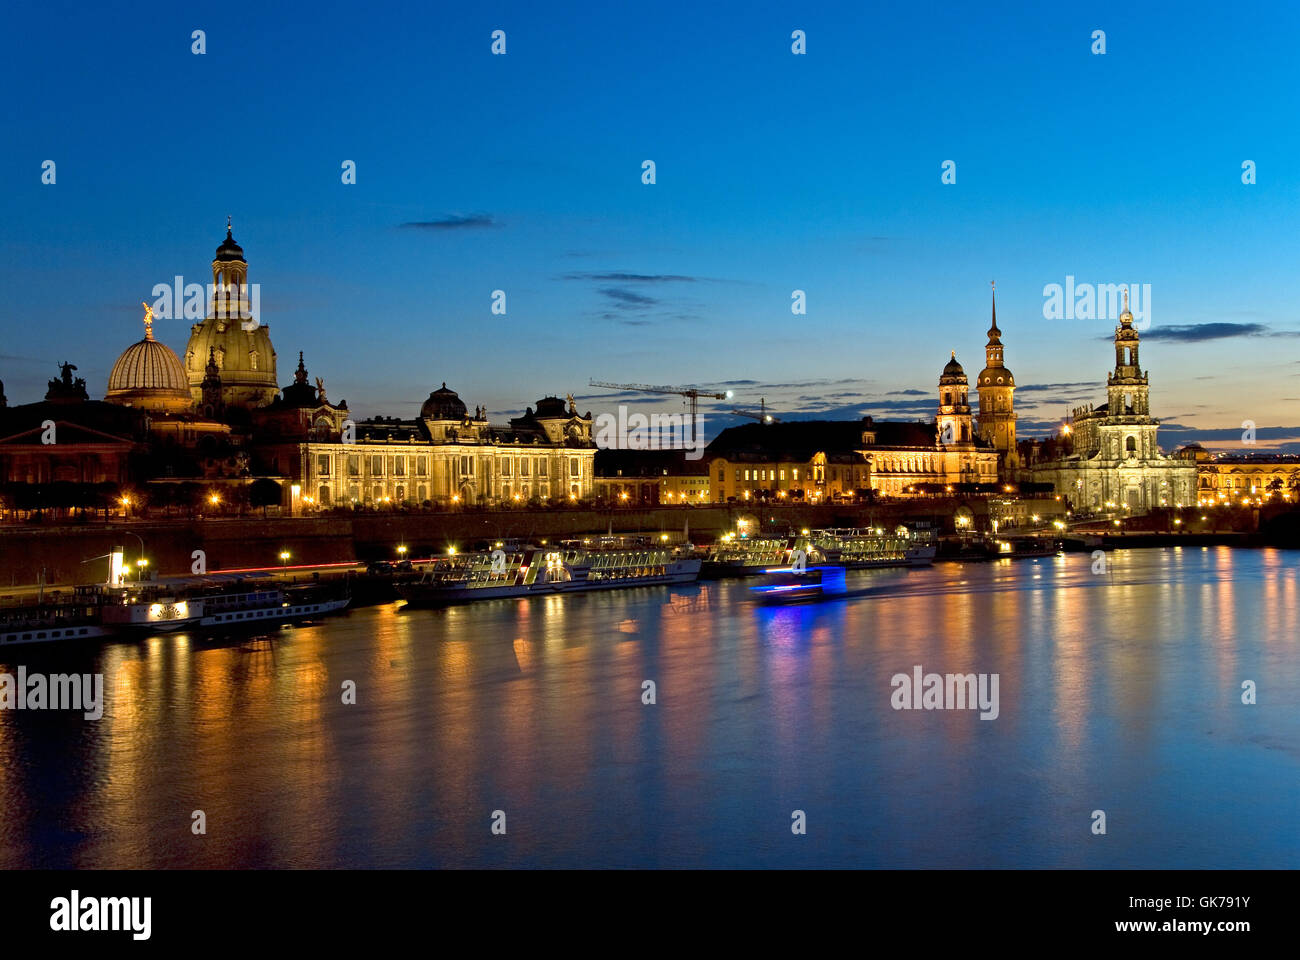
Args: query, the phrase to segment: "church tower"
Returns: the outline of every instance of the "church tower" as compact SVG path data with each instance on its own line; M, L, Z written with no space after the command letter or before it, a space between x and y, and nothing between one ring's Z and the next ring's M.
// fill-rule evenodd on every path
M991 444L998 452L1001 466L1004 471L1014 470L1020 465L1016 445L1016 416L1013 405L1015 382L1011 371L1004 366L1003 347L996 319L996 303L994 286L991 323L986 346L986 366L977 379L979 403L978 425L979 435Z
M937 420L939 441L941 445L971 444L973 440L971 409L968 400L968 380L960 363L956 360L954 351L949 362L945 366L939 381L939 406Z
M1120 324L1115 331L1116 366L1113 372L1107 376L1108 412L1111 416L1149 417L1149 380L1139 366L1139 332L1132 326L1133 316L1128 307L1128 290L1124 290L1124 309L1120 316Z
M279 393L276 369L276 356L269 337L269 327L253 314L255 301L248 280L248 265L242 248L234 239L228 218L227 236L217 249L212 264L212 298L207 317L202 323L193 325L184 360L190 392L197 403L204 403L203 389L209 358L215 362L220 380L221 402L228 408L254 408L271 403Z

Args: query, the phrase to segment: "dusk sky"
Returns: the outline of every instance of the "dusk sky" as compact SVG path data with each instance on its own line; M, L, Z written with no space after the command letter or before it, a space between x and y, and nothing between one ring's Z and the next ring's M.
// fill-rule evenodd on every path
M6 14L0 256L0 377L11 405L40 399L58 361L73 361L98 399L115 357L142 334L140 304L158 283L210 281L210 262L231 215L277 351L280 384L290 383L298 352L354 414L411 416L442 381L502 421L547 394L577 394L582 411L612 409L590 378L736 390L734 405L757 408L761 396L780 417L930 419L940 371L953 350L971 378L982 368L993 279L1023 438L1052 431L1073 404L1104 401L1114 319L1044 319L1044 285L1076 282L1150 284L1151 311L1141 353L1165 450L1195 438L1215 447L1237 447L1243 419L1256 422L1260 446L1300 451L1300 134L1296 117L1300 9L1291 4L954 4L698 5L414 4L400 11L356 4L99 7L19 2ZM191 321L162 320L156 337L183 354ZM807 316L791 315L793 290L806 291ZM705 407L710 435L733 421ZM793 30L806 31L807 54L791 54ZM506 31L507 55L490 53L495 29ZM507 293L506 316L490 312L495 289ZM1091 53L1093 30L1105 30L1106 54ZM657 183L642 184L642 161L655 161ZM206 54L190 52L196 29L206 30ZM1242 184L1242 162L1255 162L1257 183ZM346 160L356 162L356 184L340 182ZM956 162L956 184L940 182L946 160ZM56 183L41 183L45 160L56 162ZM675 398L639 408L679 411Z

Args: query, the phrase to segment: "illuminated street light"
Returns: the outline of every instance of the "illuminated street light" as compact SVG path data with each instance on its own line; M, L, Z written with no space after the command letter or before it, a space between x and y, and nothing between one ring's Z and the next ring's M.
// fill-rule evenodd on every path
M282 564L282 568L286 567L287 563L291 556L291 554L288 550L284 550L279 553L279 558Z

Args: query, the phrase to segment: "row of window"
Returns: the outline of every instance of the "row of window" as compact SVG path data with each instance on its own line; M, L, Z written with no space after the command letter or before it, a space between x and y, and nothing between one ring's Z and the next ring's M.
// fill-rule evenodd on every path
M388 456L377 454L368 456L369 476L406 477L409 469L415 477L427 477L429 473L429 457ZM508 476L547 478L549 472L548 459L540 457L508 457L498 461L500 476ZM318 453L316 461L316 476L321 477L331 476L334 464L333 455ZM362 473L362 455L346 455L344 468L348 477L360 477ZM460 476L471 477L476 475L477 456L460 456L459 465ZM580 477L581 464L580 458L569 458L569 476Z
M35 640L57 639L89 635L89 628L83 627L49 631L43 631L35 633L11 634L5 636L4 640L11 643L20 641L29 642Z

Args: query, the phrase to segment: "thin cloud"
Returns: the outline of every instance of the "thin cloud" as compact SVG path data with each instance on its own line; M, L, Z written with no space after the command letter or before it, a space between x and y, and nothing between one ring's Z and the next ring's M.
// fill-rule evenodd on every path
M618 309L627 310L643 310L656 305L660 302L657 298L650 297L622 287L602 287L598 292L612 301Z
M464 215L450 215L431 220L404 222L400 226L404 228L431 230L439 230L495 227L501 225L492 216L484 214Z
M577 273L565 275L564 280L610 283L636 283L707 282L709 278L704 278L681 275L653 275L617 272L607 273Z

